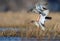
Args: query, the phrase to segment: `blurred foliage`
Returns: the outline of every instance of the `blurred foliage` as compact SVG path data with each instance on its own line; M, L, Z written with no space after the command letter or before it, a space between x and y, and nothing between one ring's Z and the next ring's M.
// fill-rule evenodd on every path
M40 2L40 0L0 0L0 11L6 11L10 10L15 11L20 10L24 8L24 9L28 9L34 6L35 3Z
M38 3L41 2L42 3L47 2L46 0L0 0L0 11L9 11L7 10L14 11L18 11L19 10L32 8L34 5L35 4L38 2ZM48 5L49 10L52 11L60 11L60 0L48 0Z

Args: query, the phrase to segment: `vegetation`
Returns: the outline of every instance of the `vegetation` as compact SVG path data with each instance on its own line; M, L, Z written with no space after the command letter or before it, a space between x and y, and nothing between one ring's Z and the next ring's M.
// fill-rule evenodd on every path
M40 30L42 29L37 27L32 23L29 21L34 20L36 20L38 16L38 14L36 14L28 13L24 11L22 12L10 12L4 13L0 13L0 27L4 27L5 28L6 27L11 28L11 27L15 28L19 28L21 30L19 31L18 32L14 30L0 31L0 36L18 36L31 38L32 37L43 39L42 38L48 37L48 39L53 38L53 39L57 37L60 37L60 14L58 13L51 13L48 15L52 17L52 20L48 20L45 24L46 26L46 30L44 31Z

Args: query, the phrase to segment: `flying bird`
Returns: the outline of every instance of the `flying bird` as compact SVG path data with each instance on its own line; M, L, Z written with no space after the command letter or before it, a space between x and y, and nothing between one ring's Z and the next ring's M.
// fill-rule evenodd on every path
M47 17L48 13L49 15L49 10L45 5L37 4L38 5L34 5L36 6L32 8L27 12L33 12L39 14L38 19L37 21L32 20L31 22L33 22L37 27L41 27L41 28L44 32L45 28L45 23L47 20L51 20L53 18L51 17Z

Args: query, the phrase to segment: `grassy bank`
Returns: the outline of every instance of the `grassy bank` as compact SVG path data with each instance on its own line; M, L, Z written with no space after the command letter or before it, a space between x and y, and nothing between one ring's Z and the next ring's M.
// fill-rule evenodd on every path
M60 37L60 14L58 12L57 14L55 13L51 14L53 13L51 13L48 15L52 17L52 20L48 20L45 24L46 26L46 30L44 31L41 30L41 28L37 28L32 22L31 24L31 20L36 20L38 16L38 14L34 14L25 12L8 12L6 13L0 13L0 27L6 27L11 28L11 27L15 28L16 27L20 29L20 31L18 32L14 30L9 30L2 32L4 31L0 32L1 37L2 36L4 35L5 36L18 36L25 37L23 36L27 37L31 37L44 38L46 35L48 38L52 38L51 37L54 38L57 36ZM54 37L52 37L52 36L53 36Z

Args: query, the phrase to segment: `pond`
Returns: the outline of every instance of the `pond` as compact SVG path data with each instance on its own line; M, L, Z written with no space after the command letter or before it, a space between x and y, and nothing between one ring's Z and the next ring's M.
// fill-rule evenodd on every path
M27 38L15 37L0 37L0 41L60 41L60 39L43 39L31 38Z

